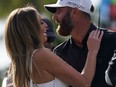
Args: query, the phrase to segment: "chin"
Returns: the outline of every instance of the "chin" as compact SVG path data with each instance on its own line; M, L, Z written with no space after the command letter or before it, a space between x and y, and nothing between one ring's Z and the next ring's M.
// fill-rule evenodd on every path
M45 35L43 35L41 39L43 44L47 41L47 36Z
M45 37L44 40L45 43L47 41L47 37Z

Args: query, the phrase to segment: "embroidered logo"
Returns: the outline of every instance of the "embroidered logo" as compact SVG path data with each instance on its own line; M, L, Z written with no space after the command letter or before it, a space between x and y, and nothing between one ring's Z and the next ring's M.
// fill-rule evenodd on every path
M72 2L67 2L68 5L79 8L84 9L86 8L82 6Z

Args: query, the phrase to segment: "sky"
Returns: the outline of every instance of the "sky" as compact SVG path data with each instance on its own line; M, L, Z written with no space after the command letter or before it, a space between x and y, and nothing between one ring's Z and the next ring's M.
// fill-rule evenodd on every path
M1 42L0 40L0 70L1 70L8 66L10 62L10 61L8 57L5 49L4 41L3 38ZM0 20L0 37L3 36L5 23L5 20Z
M96 8L97 5L98 7L101 2L101 0L91 0L93 4Z
M5 69L3 68L7 68L10 63L10 61L7 55L4 44L4 40L3 40L1 41L0 42L0 70ZM0 36L3 35L4 31L4 28L6 20L0 20ZM92 2L95 7L99 6L101 0L92 0Z

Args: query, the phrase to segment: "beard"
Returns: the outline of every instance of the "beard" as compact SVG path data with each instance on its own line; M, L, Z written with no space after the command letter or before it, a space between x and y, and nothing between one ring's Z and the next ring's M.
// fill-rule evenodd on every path
M58 34L62 36L66 36L70 35L71 32L73 28L73 26L70 15L70 12L67 12L63 19L62 20L62 21L58 27L57 27L56 31Z

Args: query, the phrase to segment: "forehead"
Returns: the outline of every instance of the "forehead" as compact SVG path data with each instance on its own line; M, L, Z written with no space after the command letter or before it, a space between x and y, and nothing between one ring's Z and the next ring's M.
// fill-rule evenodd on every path
M38 13L37 12L37 17L40 21L42 19L41 15Z
M58 7L57 10L67 10L69 8L67 7Z
M58 7L56 11L64 13L68 11L70 11L68 10L73 8L68 7Z

